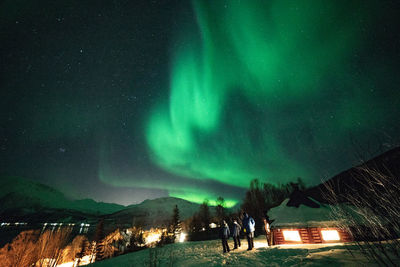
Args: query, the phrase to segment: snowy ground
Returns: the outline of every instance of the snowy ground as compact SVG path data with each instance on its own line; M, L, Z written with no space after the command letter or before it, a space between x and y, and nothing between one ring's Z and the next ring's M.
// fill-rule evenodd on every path
M217 240L193 242L179 243L168 245L161 248L147 249L142 251L131 253L96 263L90 266L98 267L107 266L215 266L313 266L380 266L364 258L354 245L335 244L323 245L291 245L267 247L267 243L265 238L255 238L255 249L252 251L246 251L247 247L247 242L242 239L242 247L229 253L223 254L221 242ZM231 239L229 244L232 249L233 243ZM349 248L353 252L353 257L349 252Z

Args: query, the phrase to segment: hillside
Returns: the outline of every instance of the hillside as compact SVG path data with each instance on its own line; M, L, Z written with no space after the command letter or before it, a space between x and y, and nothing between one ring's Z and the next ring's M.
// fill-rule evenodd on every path
M63 217L62 213L76 214L78 216L84 216L84 214L93 215L102 215L112 213L120 210L125 207L121 205L98 202L90 199L78 200L73 200L68 198L61 192L53 188L34 181L29 180L17 177L0 177L0 215L8 214L7 218L14 217L14 219L28 217L36 217L40 214L52 214L59 213Z
M179 198L167 197L149 200L144 200L142 203L125 206L109 203L97 202L91 199L75 200L69 199L61 192L49 186L33 181L16 177L0 177L0 215L7 221L25 221L33 223L43 222L44 218L48 221L69 222L73 222L85 220L94 223L98 221L100 217L104 217L107 228L112 229L116 227L129 227L134 224L146 227L151 227L164 225L170 222L175 205L178 205L181 220L187 219L195 214L199 209L200 205ZM215 214L215 208L210 206L210 213ZM234 208L228 209L232 211Z
M346 195L350 195L355 191L363 190L362 184L368 183L371 179L369 175L365 170L371 170L376 171L388 177L388 179L400 179L400 147L397 147L369 160L364 163L344 171L324 182L305 191L305 194L323 203L329 203L330 201L325 197L327 194L327 187L332 188L339 198L338 197L339 202L344 201ZM368 191L363 193L368 194Z
M160 198L151 200L146 200L139 204L127 206L127 208L110 215L106 216L106 220L115 224L126 225L130 225L135 224L157 226L162 225L170 221L172 216L175 205L178 205L181 220L184 220L194 215L199 209L200 204L193 203L179 198L169 197ZM213 213L215 210L212 206L209 210Z
M109 228L120 227L129 227L134 224L150 227L164 225L170 221L175 205L178 205L181 220L184 220L194 215L199 209L199 204L193 203L182 199L171 197L167 197L143 201L139 204L124 206L116 204L97 202L91 199L75 200L69 199L61 192L49 186L34 181L16 177L1 177L0 182L0 215L8 221L26 221L34 223L38 222L42 222L44 217L49 221L53 221L74 222L84 220L88 220L92 222L98 221L99 216L104 217L106 223ZM210 207L211 214L215 212L215 208Z

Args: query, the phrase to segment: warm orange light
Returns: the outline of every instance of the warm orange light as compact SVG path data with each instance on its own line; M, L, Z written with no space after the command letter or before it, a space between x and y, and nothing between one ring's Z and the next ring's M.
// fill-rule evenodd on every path
M339 234L337 230L321 230L321 232L323 240L328 241L339 241L340 239L340 238Z
M153 228L151 229L143 232L143 237L145 241L145 244L149 245L150 244L154 244L162 239L161 238L161 237L164 231L165 233L166 229L153 229Z
M299 236L299 231L295 230L284 230L282 231L285 241L294 241L298 242L301 241L300 234Z
M161 233L154 232L152 233L148 233L146 237L145 238L145 242L146 244L150 244L156 242L158 242L159 241L161 237Z

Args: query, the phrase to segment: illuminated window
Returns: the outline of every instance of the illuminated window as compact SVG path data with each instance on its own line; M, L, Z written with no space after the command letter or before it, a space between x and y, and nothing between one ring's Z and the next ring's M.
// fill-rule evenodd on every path
M301 241L300 234L299 236L299 231L295 230L282 230L285 241L294 241L298 242Z
M340 238L339 234L337 230L321 230L321 232L323 240L328 241L339 241L340 239Z

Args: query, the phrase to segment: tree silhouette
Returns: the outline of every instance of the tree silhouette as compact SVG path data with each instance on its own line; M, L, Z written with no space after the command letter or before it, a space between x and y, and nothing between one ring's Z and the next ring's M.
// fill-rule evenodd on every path
M251 181L249 190L246 193L245 198L241 207L243 211L244 211L253 216L256 222L256 233L261 234L263 231L263 220L266 216L266 214L270 209L279 205L284 199L288 198L295 189L296 188L301 191L305 190L305 186L301 178L297 178L295 182L290 182L286 184L280 184L276 185L265 183L261 183L257 178Z
M104 245L103 241L105 237L104 228L104 221L102 218L97 225L94 237L95 247L95 260L98 261L102 260L104 257Z
M173 211L172 224L172 232L175 240L175 238L180 234L182 230L180 218L179 209L177 205L176 204Z
M199 215L202 226L206 231L207 229L208 231L211 220L211 217L209 207L209 202L206 198L203 203L200 205L199 210Z
M220 221L224 220L226 216L225 207L225 202L224 198L220 196L216 201L217 206L216 207L216 216L218 220L219 221Z

